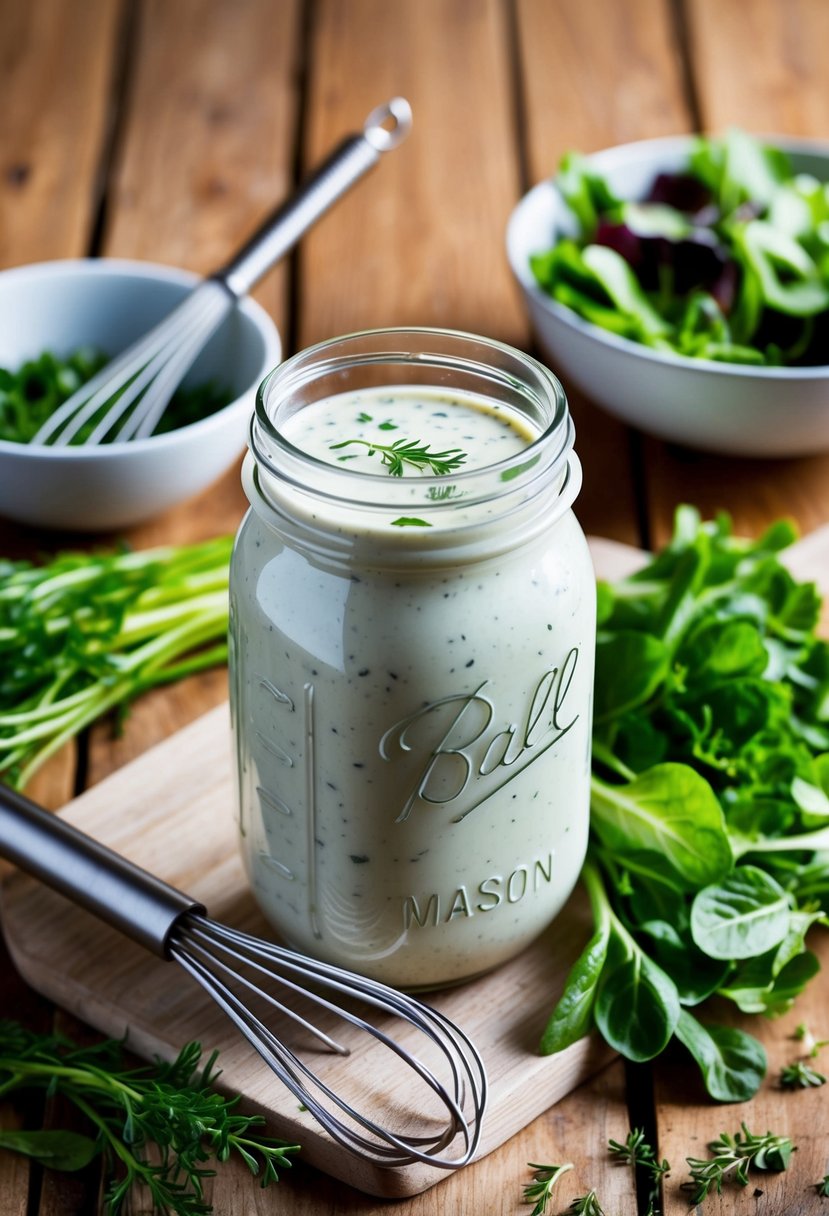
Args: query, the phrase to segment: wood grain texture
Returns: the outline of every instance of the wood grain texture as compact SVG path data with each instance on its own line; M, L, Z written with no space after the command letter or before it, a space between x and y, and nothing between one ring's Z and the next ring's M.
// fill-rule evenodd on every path
M0 267L85 255L95 223L101 188L100 168L113 115L113 100L123 7L121 0L92 0L72 9L60 0L39 0L39 4L0 4L0 210ZM32 796L52 809L64 804L74 791L77 751L73 742L41 769L31 786ZM0 520L0 552L11 558L27 557L70 543L72 538L33 533Z
M509 213L520 192L517 149L513 132L507 8L500 0L348 0L321 0L315 5L309 52L306 163L319 155L346 122L357 126L375 105L399 93L409 98L414 114L413 134L310 234L300 256L302 284L299 337L301 345L357 329L393 325L434 325L479 332L520 345L528 332L505 259L502 236Z
M522 88L522 112L529 182L533 184L553 174L561 155L570 149L588 153L610 145L688 131L692 122L683 87L682 69L669 0L625 0L599 6L579 0L516 0Z
M98 171L112 114L110 100L122 7L121 0L84 0L83 4L69 6L61 0L42 0L38 4L8 3L0 6L0 75L2 79L3 118L0 127L0 266L85 255L95 218L99 188Z
M821 0L791 0L783 6L767 0L686 0L690 49L704 130L719 131L732 124L766 135L804 135L825 138L829 125L829 91L826 86L825 48L829 40L829 7Z
M259 223L292 188L292 154L298 102L296 83L300 9L298 0L239 0L231 5L220 0L189 0L173 5L160 0L145 0L135 8L137 15L116 169L109 191L104 246L107 254L169 263L208 273L224 262ZM280 325L285 324L285 268L272 272L255 294Z

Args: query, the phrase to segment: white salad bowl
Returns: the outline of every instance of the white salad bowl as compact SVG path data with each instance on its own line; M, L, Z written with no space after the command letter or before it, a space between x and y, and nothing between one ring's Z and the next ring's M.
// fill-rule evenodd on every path
M0 516L37 527L94 532L124 528L156 515L206 489L236 460L244 447L258 383L281 360L281 342L274 322L260 305L246 299L230 314L206 344L183 384L196 385L210 381L229 391L231 403L199 421L149 438L90 447L53 447L0 440ZM0 272L0 366L15 371L26 361L48 351L62 358L86 346L114 356L168 314L200 280L196 274L167 266L113 259L80 259L28 265Z
M530 267L530 255L544 251L575 231L571 214L552 179L539 184L521 199L508 221L506 237L508 259L523 294L537 340L547 361L566 387L571 384L609 412L638 428L672 442L715 452L758 457L798 456L829 449L829 366L782 367L730 364L659 352L595 326L549 296L536 282ZM620 198L641 199L658 173L677 171L686 166L693 136L650 140L614 147L586 158ZM763 141L788 153L795 171L809 173L821 180L829 180L829 144L766 136Z

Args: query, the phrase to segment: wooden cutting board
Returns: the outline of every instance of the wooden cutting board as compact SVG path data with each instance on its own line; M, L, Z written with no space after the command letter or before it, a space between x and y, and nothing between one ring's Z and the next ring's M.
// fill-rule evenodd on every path
M142 1056L170 1058L192 1038L219 1052L223 1086L244 1095L248 1108L264 1113L272 1134L301 1144L304 1160L367 1193L391 1198L417 1194L447 1175L431 1166L384 1169L364 1163L335 1145L276 1079L191 978L174 964L164 963L27 876L15 872L3 884L3 924L13 960L30 985L108 1035L126 1037L129 1047ZM62 809L61 815L92 836L204 903L212 918L267 938L269 931L249 893L237 849L227 708L221 706L117 772ZM606 1063L613 1053L594 1036L553 1057L539 1057L536 1045L570 967L589 936L591 921L585 898L578 890L559 918L529 949L495 972L454 989L429 995L429 1002L461 1025L485 1057L490 1086L490 1099L479 1156L492 1151ZM395 1083L387 1073L386 1054L368 1037L340 1027L334 1033L352 1052L347 1058L318 1049L302 1053L325 1082L349 1100L365 1096L367 1082L377 1094ZM603 577L617 577L641 564L642 554L609 541L591 543L597 571ZM802 543L803 561L793 549L791 562L804 577L803 560L824 583L829 569L829 529Z

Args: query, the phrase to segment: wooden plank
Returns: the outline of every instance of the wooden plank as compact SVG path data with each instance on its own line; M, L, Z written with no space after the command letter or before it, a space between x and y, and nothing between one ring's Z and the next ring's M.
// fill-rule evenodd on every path
M572 1198L596 1186L605 1211L613 1216L635 1216L636 1207L627 1171L614 1167L603 1149L603 1135L624 1138L628 1130L624 1091L624 1071L621 1063L608 1066L492 1154L443 1180L435 1190L395 1202L394 1216L451 1216L485 1212L488 1216L529 1214L531 1208L522 1206L523 1186L533 1180L529 1162L546 1163L579 1162L578 1166L561 1179L548 1212L564 1212ZM389 1216L389 1202L369 1198L331 1178L303 1167L301 1155L292 1171L282 1176L273 1205L296 1216L319 1216L323 1213L335 1213L339 1216ZM252 1193L250 1177L241 1165L234 1163L220 1171L212 1186L212 1201L217 1212L244 1211Z
M299 49L301 5L299 1L242 0L231 6L221 0L196 0L176 5L150 0L138 7L128 91L115 172L109 190L104 246L106 254L173 263L205 273L215 269L292 189L294 139L299 104L296 66ZM124 732L114 739L111 723L97 726L91 735L88 780L93 783L226 697L226 672L218 670L145 695L131 710ZM235 531L248 505L241 490L238 462L222 479L197 498L130 530L125 537L136 549L163 543L181 544ZM284 330L287 318L288 274L284 264L271 272L254 294Z
M820 0L803 0L788 4L757 0L748 6L738 0L689 0L687 7L688 46L703 128L714 133L736 125L757 133L825 138L829 117L829 91L826 87L824 49L829 37L829 8ZM648 480L647 493L652 545L657 548L668 536L674 506L682 501L697 504L707 517L720 508L732 512L738 532L755 535L776 516L793 517L806 534L829 516L829 454L786 460L756 460L703 455L648 439L644 449ZM781 426L785 426L785 390L780 393Z
M312 163L345 129L358 128L374 105L401 93L413 106L414 126L407 143L386 158L311 234L301 254L300 346L357 329L397 325L434 325L479 332L516 344L523 343L527 332L502 249L506 219L519 193L518 155L511 123L511 89L506 6L497 0L462 3L451 0L348 0L323 0L315 6L311 32L305 160Z
M571 149L588 153L620 142L681 132L690 129L691 115L684 95L682 68L674 38L670 4L645 0L627 0L600 8L579 0L517 0L517 27L521 85L521 122L529 186L553 174L563 153ZM576 511L588 531L639 545L644 542L637 525L639 496L637 438L626 428L566 385L576 426L577 446L583 457L585 483Z
M100 194L99 174L112 118L111 104L124 6L120 0L90 0L79 6L68 6L61 0L34 0L27 4L0 5L0 105L4 117L0 129L0 267L87 254L94 227ZM50 1015L47 1006L29 990L13 970L4 948L0 949L0 971L3 975L2 1016L18 1019L31 1028L46 1030ZM33 1211L38 1192L30 1193L30 1167L27 1159L6 1152L0 1154L0 1210L12 1216ZM73 792L77 750L72 744L47 763L30 785L32 795L49 807L61 806ZM60 548L68 539L38 536L0 520L0 552L15 557L50 552L50 539ZM5 1128L19 1121L29 1128L40 1126L41 1104L18 1099L12 1108L5 1103L0 1120ZM46 1199L46 1207L56 1216L59 1209Z
M207 273L223 262L292 187L292 153L298 102L295 83L300 11L298 0L241 0L231 5L219 0L196 0L172 5L160 0L148 0L138 7L128 91L120 135L116 171L109 187L103 250L108 254L169 263ZM284 267L271 273L255 294L280 325L284 325L286 280Z
M68 5L61 0L37 0L33 3L0 5L0 95L4 120L0 126L0 265L7 266L58 258L83 256L87 251L97 205L98 170L111 115L109 101L122 9L121 0L87 0L81 5Z
M587 153L618 143L680 133L690 128L691 117L683 91L682 67L674 38L671 5L660 0L623 0L597 8L580 0L518 0L517 8L523 84L523 119L527 134L527 173L532 184L551 175L563 153L572 149Z
M824 139L829 128L829 91L826 87L825 47L829 41L829 7L821 0L796 0L783 4L768 0L687 0L689 51L693 63L703 128L714 132L733 124L757 133L785 135L810 135Z

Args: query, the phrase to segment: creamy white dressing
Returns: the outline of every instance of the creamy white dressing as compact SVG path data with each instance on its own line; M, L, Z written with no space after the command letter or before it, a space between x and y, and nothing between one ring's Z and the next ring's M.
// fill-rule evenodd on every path
M401 441L420 441L431 453L460 452L464 458L457 468L466 471L496 463L524 449L538 434L517 411L479 395L450 393L435 389L386 386L322 399L311 404L287 421L283 429L284 436L312 457L330 464L347 464L351 471L389 476L388 467L382 463L382 449ZM400 476L434 475L428 467L420 468L404 461ZM375 455L371 455L366 443L374 445Z
M528 528L526 512L500 514L497 496L489 505L489 518L472 548L457 540L462 559L449 564L431 561L433 547L464 515L447 500L446 517L429 526L383 527L400 552L395 561L372 550L370 525L349 556L320 550L319 529L359 532L360 510L323 505L316 515L302 494L281 486L264 497L250 474L246 483L253 507L240 532L231 573L232 683L243 853L253 889L271 923L297 948L408 988L452 983L495 966L521 949L555 917L574 886L587 847L590 717L595 623L594 584L585 540L570 510L554 509L558 490L538 500L547 516ZM467 469L488 467L525 449L537 433L517 412L476 395L400 386L339 395L300 409L283 428L287 440L316 459L398 482L367 449L355 445L356 460L343 462L331 445L353 437L374 443L416 438L435 451L461 447ZM418 469L404 468L403 478L421 479Z

